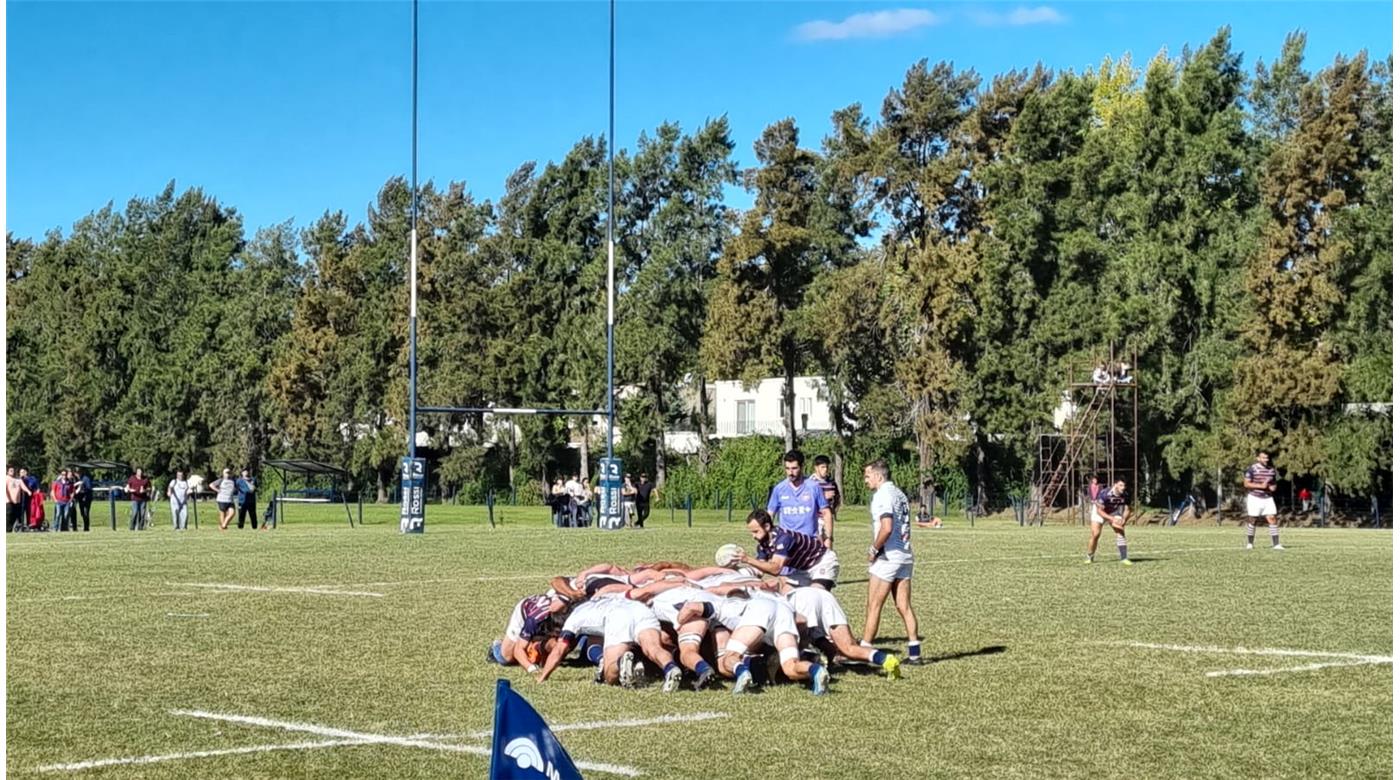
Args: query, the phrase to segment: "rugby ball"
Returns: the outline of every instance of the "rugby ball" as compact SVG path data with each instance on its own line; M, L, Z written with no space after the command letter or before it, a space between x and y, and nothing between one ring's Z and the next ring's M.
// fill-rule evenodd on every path
M714 559L717 566L729 566L738 559L742 552L742 548L736 544L731 543L720 546L717 550Z

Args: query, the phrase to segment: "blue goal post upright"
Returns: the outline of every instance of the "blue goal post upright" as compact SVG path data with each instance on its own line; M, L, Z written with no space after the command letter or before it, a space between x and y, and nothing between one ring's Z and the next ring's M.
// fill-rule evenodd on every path
M615 295L615 83L615 0L609 0L608 117L607 293L606 314L606 409L582 409L531 407L479 407L419 406L417 390L418 249L418 0L413 0L411 23L411 170L409 292L409 359L407 456L400 460L400 484L403 498L400 509L400 530L406 533L424 532L427 473L427 460L417 457L417 414L491 414L520 415L607 416L606 455L601 462L603 497L599 527L613 529L623 527L621 499L622 462L614 456L614 432L616 420L614 361Z

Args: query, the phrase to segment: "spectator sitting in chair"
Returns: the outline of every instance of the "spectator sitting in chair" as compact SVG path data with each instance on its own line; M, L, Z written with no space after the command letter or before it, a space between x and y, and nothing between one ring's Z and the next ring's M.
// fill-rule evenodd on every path
M1102 387L1110 384L1112 380L1108 371L1106 363L1100 362L1094 369L1091 375L1091 381L1095 386Z

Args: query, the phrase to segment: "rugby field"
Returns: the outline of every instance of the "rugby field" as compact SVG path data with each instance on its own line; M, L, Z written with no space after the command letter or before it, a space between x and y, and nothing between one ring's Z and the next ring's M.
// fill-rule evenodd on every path
M484 777L494 681L503 674L536 706L589 777L707 778L1140 777L1387 777L1392 775L1392 537L1388 531L1285 529L1286 551L1243 550L1240 529L1130 527L1133 568L1116 564L1111 534L1104 535L1098 564L1081 564L1086 531L1078 526L1019 528L1003 520L915 533L915 599L930 663L893 682L855 669L838 672L826 698L786 684L736 699L724 691L661 693L659 683L637 692L595 686L589 668L567 665L547 684L485 663L485 650L519 597L544 590L546 578L602 561L681 559L705 564L722 542L748 542L739 523L701 512L692 529L661 511L643 531L554 530L541 509L508 509L505 526L489 528L480 509L432 507L425 536L400 536L392 507L366 507L367 526L350 529L332 507L295 509L303 518L271 533L201 530L178 535L162 525L145 532L10 536L7 540L7 756L8 776L59 778ZM848 507L837 527L843 572L836 594L858 630L865 607L863 552L870 534L859 507ZM880 632L886 647L904 650L892 606Z

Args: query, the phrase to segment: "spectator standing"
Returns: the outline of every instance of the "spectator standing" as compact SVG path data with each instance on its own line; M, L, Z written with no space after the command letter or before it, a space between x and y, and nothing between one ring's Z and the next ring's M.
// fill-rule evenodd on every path
M30 496L40 488L40 481L37 476L30 473L27 469L22 467L19 471L19 477L27 488L26 495ZM24 522L26 528L33 528L32 518L30 517L32 510L32 501L26 498L24 509L24 513L25 517Z
M77 530L70 520L72 493L72 486L67 469L61 469L51 484L51 493L56 505L53 529L58 531Z
M93 499L93 485L91 477L80 469L73 469L74 479L73 506L77 513L73 516L74 530L76 530L77 515L80 514L82 519L84 532L90 531L90 510Z
M210 489L216 491L216 501L219 511L219 526L221 531L226 531L229 524L233 519L235 510L234 503L234 497L237 490L237 485L231 474L231 469L224 468L220 478L208 484Z
M175 478L168 483L166 493L171 508L173 528L177 530L186 530L187 526L189 509L188 504L192 494L190 482L186 478L183 470L177 470Z
M149 479L145 477L143 470L138 467L133 476L126 482L126 488L131 505L131 516L128 530L145 530L147 507L150 495L151 484Z
M6 501L7 532L25 531L27 509L27 497L31 491L21 478L17 476L15 466L7 466L7 473L5 485Z
M585 513L589 498L588 492L581 479L571 475L564 487L565 492L569 499L568 508L569 527L578 527L580 515Z
M247 468L241 470L240 475L236 482L237 495L236 499L238 507L237 528L243 529L245 516L250 520L253 531L258 528L256 510L256 482L251 476Z
M639 475L639 481L636 487L637 528L643 527L650 514L652 496L656 488L655 484L649 481L647 474L643 473Z
M29 529L35 531L46 530L45 523L45 502L47 498L41 486L40 487L33 490L29 497Z
M1312 495L1308 488L1302 487L1298 493L1298 498L1301 503L1302 512L1306 513L1310 511L1312 499Z
M635 525L635 519L637 512L637 506L636 502L637 490L631 474L625 474L622 490L622 505L625 525L631 527L641 527Z

